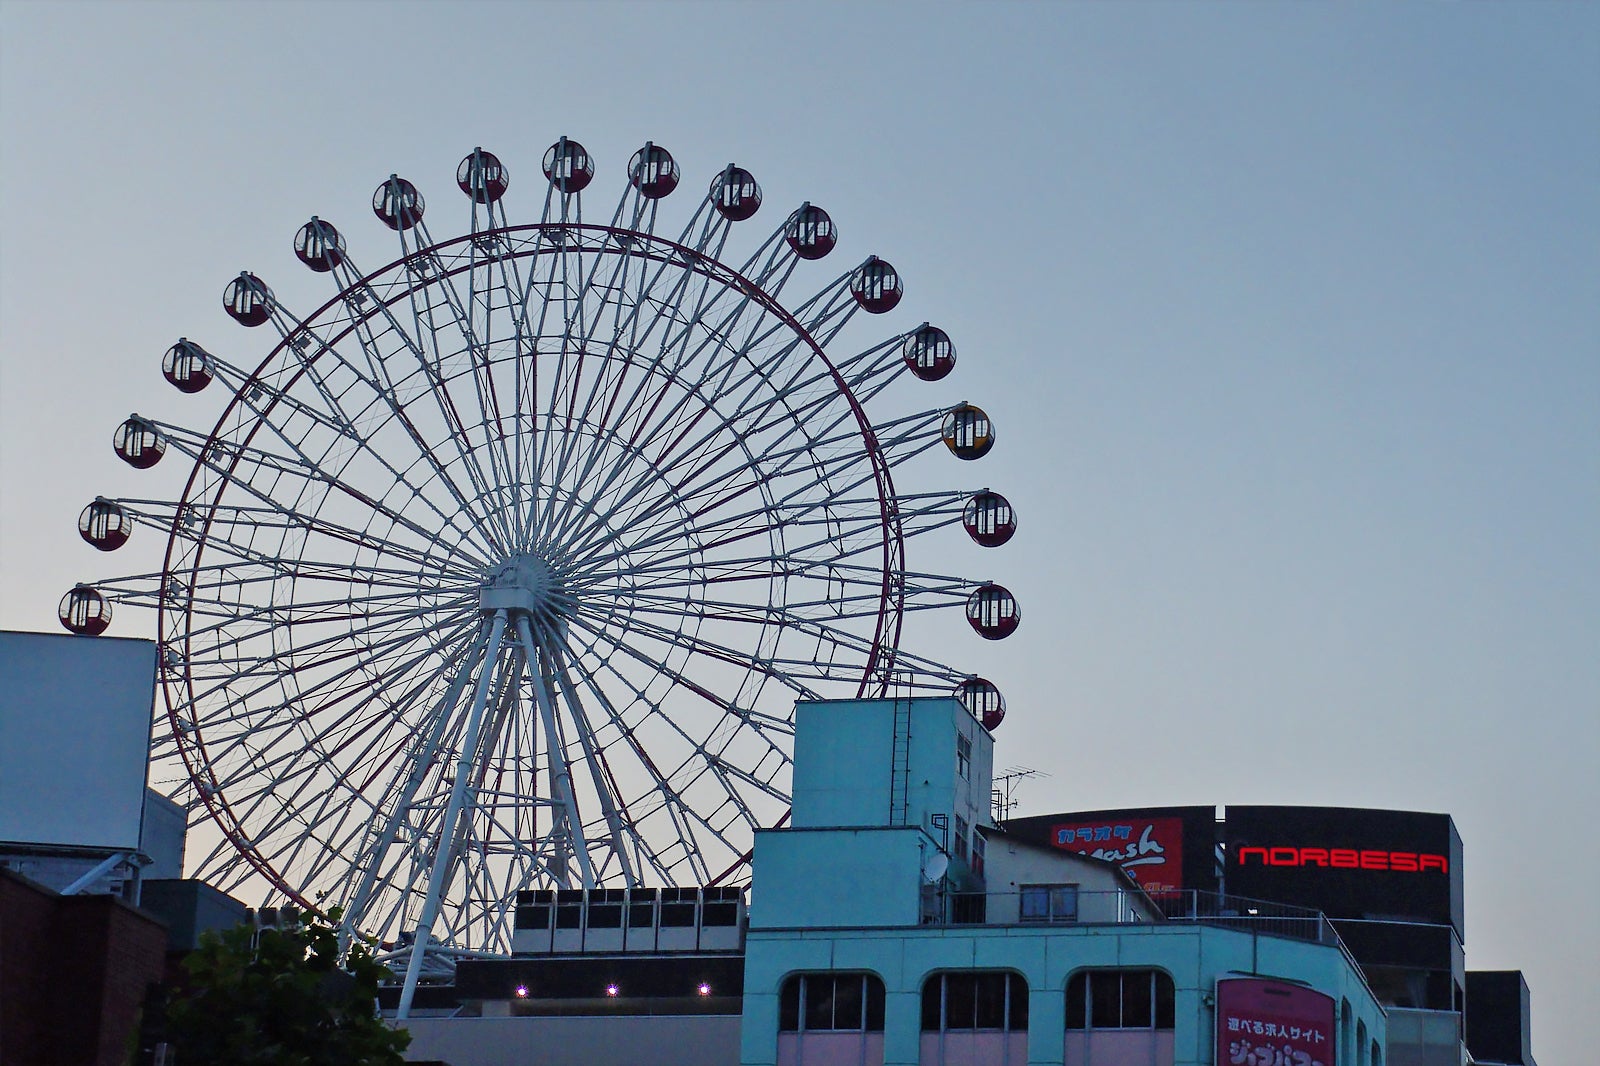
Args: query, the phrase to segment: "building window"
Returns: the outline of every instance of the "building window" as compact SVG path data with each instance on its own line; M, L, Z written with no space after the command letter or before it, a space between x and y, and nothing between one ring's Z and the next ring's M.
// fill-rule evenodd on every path
M1078 918L1078 886L1074 884L1062 885L1020 885L1020 921L1025 922L1050 922L1065 923L1076 922Z
M1028 1016L1027 984L1021 975L1004 971L965 971L931 975L924 984L922 998L922 1030L926 1032L992 1030L1026 1031Z
M1083 970L1071 976L1067 984L1066 1025L1068 1030L1141 1029L1152 1030L1170 1030L1174 1028L1174 985L1171 977L1160 970Z
M970 779L970 769L972 749L972 741L970 737L958 733L956 741L957 767L959 776L963 779Z
M971 1064L999 1064L1019 1066L1027 1062L1028 994L1026 979L1008 971L963 971L930 975L923 985L920 1066L967 1066Z
M981 832L973 832L971 840L971 868L974 875L980 877L984 876L985 858L985 841Z
M969 827L967 821L958 813L954 818L954 827L953 854L965 863L968 858L968 833Z
M780 991L780 1032L843 1031L882 1031L884 1026L885 992L883 982L876 975L860 973L795 974L786 979Z

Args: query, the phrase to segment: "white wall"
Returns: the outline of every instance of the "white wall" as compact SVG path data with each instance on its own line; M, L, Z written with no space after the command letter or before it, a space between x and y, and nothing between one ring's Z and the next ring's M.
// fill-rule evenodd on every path
M131 850L138 847L148 764L156 663L153 641L33 633L0 632L0 842Z

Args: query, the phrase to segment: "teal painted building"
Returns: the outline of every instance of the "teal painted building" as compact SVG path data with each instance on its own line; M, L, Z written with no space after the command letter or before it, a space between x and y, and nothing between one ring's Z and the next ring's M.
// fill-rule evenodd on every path
M792 824L756 835L739 1060L747 1066L918 1064L1128 1066L1382 1066L1386 1015L1322 916L1190 893L1153 901L1111 863L1011 841L990 820L993 741L988 732L954 699L802 702L797 708ZM1313 992L1327 998L1329 1022L1284 1021L1289 1015L1229 1013L1219 1042L1219 981L1254 977L1244 983L1269 995Z

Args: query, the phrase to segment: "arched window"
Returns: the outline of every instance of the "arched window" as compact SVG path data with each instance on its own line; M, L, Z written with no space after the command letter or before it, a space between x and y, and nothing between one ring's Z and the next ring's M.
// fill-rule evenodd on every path
M1173 979L1163 971L1151 969L1110 969L1078 971L1069 978L1066 990L1066 1041L1064 1062L1069 1066L1088 1066L1092 1063L1138 1063L1153 1066L1171 1066L1174 1061L1175 993Z
M827 972L790 975L780 988L778 1058L779 1066L882 1066L883 1044L885 989L882 980L873 974L856 972Z
M1027 1062L1028 986L1022 975L1007 971L968 971L941 972L929 976L923 984L920 1063L924 1066L941 1066L970 1063L1021 1066Z
M1071 976L1067 986L1066 1025L1068 1029L1174 1029L1174 985L1171 977L1162 971L1149 969L1079 971Z

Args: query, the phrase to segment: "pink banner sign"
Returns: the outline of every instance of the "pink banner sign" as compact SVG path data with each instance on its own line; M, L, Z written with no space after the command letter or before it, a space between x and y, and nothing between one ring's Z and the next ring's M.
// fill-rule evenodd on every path
M1309 988L1258 978L1228 978L1216 982L1217 1066L1331 1066L1335 1061L1335 1004L1332 998Z

